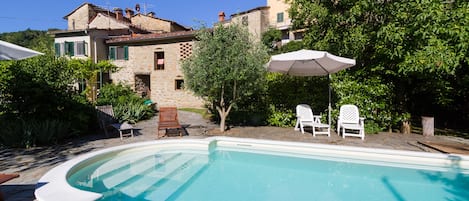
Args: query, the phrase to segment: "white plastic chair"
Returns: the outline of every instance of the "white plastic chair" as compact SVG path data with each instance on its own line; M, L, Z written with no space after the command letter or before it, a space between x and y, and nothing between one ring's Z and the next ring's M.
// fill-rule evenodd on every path
M300 129L303 134L304 134L304 126L308 126L312 127L313 135L314 136L316 136L316 134L324 134L329 136L330 138L330 127L328 124L324 124L320 122L320 115L313 115L313 113L310 106L306 104L301 104L296 106L297 121L294 130L297 130L296 131ZM322 131L325 129L327 131Z
M359 111L357 106L353 105L341 105L340 110L339 117L337 123L337 133L339 136L341 131L343 137L348 136L360 137L363 141L365 136L364 127L364 118L359 117Z

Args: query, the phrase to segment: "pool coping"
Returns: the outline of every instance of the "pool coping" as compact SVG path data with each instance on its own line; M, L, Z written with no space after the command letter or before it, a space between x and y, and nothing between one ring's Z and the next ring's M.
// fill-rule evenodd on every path
M159 146L159 148L188 148L207 151L208 154L214 147L227 150L238 148L242 148L247 151L261 152L274 151L280 155L291 155L303 157L309 157L325 159L336 159L340 158L351 162L360 161L358 162L382 163L389 166L393 164L413 168L443 169L456 168L460 173L469 174L469 156L465 155L421 152L397 150L374 148L355 147L349 146L283 141L216 136L202 139L172 139L134 143L112 147L80 155L53 168L40 178L36 186L35 194L37 201L47 201L64 200L78 200L83 201L100 199L101 194L82 190L72 187L67 181L67 175L72 168L82 162L93 157L103 154L133 148L137 148L145 146Z

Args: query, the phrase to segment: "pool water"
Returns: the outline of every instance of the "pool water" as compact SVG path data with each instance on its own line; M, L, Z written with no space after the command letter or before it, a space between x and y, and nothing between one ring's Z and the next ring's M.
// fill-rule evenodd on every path
M435 200L468 200L469 175L461 174L457 170L439 171L372 165L330 160L323 160L235 151L220 150L207 154L188 152L163 152L147 150L137 154L133 152L120 154L116 157L110 157L104 158L78 169L68 176L68 182L73 186L83 190L104 194L102 200L198 200L211 201L266 200L273 201L296 200Z

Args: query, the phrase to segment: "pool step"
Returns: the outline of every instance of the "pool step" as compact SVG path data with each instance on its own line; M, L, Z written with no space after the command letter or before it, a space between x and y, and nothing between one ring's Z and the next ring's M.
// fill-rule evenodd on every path
M208 163L208 156L200 155L186 154L182 154L174 159L163 164L155 167L149 171L145 171L142 175L138 175L133 178L121 186L116 186L116 188L120 188L120 192L130 197L134 198L138 197L143 199L148 193L157 190L162 189L160 184L164 183L168 180L176 181L183 184L188 178L192 177L192 171L198 171L200 169L206 164ZM160 194L159 196L149 200L162 200ZM191 171L183 171L190 169ZM139 185L135 185L136 182Z
M176 159L182 154L179 153L175 154L159 154L138 159L131 163L123 167L116 168L116 169L105 174L105 176L98 179L102 179L102 184L108 189L115 188L119 188L119 185L123 185L137 179L143 175L145 175L155 167L164 166L164 164L172 161Z
M144 196L143 194L145 200L159 200L163 201L169 198L179 189L196 175L204 168L207 166L209 161L208 156L203 158L199 157L197 159L187 162L189 163L184 164L169 175L161 180L153 186L146 190Z
M95 171L91 176L91 178L103 180L104 179L119 173L119 172L128 171L130 167L135 166L146 161L151 160L155 157L155 153L153 152L150 152L146 153L139 153L139 155L134 157L116 157L116 159L110 160L103 164L98 168ZM162 160L168 160L171 158L176 156L181 153L175 153L171 154L156 154L156 156L160 156L165 158Z

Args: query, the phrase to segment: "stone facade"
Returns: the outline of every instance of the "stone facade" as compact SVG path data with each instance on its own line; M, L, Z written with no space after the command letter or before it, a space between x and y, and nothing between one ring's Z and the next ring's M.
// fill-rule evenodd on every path
M95 15L96 14L92 8L93 7L89 4L83 4L83 5L79 7L71 13L68 15L64 17L68 21L68 25L67 30L74 30L87 29L90 19L90 17Z
M249 32L253 35L255 39L259 41L261 39L262 33L264 33L269 27L269 23L268 19L269 15L269 8L267 7L260 7L244 12L235 14L231 16L231 20L230 23L235 23L247 26Z
M176 88L177 80L184 80L184 76L181 67L181 62L187 55L194 42L192 34L189 37L170 41L162 39L158 36L152 39L146 39L146 42L142 43L137 40L120 41L118 44L109 44L112 45L123 45L128 46L128 51L129 55L128 60L119 60L113 61L114 64L121 67L119 71L111 75L111 79L116 83L121 82L125 83L133 87L136 85L136 75L146 75L150 77L150 84L149 88L150 92L149 98L160 106L170 106L196 108L203 108L203 101L199 98L194 96L190 91ZM155 64L155 52L164 52L164 69L156 69Z
M121 8L109 11L88 3L84 3L66 16L64 18L68 20L68 30L55 32L55 43L61 47L66 42L68 46L71 41L78 45L86 44L86 54L79 55L80 58L90 58L95 62L109 58L111 48L117 53L116 49L125 50L125 57L121 56L111 62L120 68L118 72L113 73L109 76L114 83L124 83L130 85L141 95L145 95L160 106L171 106L199 108L203 107L204 102L189 91L182 89L184 78L180 62L191 54L195 39L193 31L173 21L157 18L154 13L144 14L138 13L134 15L134 10L127 8L125 17ZM247 26L248 30L253 34L255 39L260 40L262 34L271 27L281 30L289 36L293 35L289 30L291 26L291 21L288 15L289 5L282 0L267 0L267 6L255 8L244 12L233 14L230 20L224 20L224 14L222 20L224 24L237 23ZM157 57L164 53L164 69L159 69L154 66L159 63ZM278 13L282 13L283 18L282 22L277 22Z
M171 21L165 20L151 16L140 14L136 14L130 18L132 24L146 29L147 30L153 33L163 33L167 32L184 31L188 30L188 29Z
M231 15L231 19L228 20L224 20L224 15L223 17L219 16L220 23L223 23L224 25L228 25L232 23L236 23L241 24L247 26L250 33L254 35L255 39L260 40L262 36L262 34L270 28L273 28L282 31L282 39L281 44L285 44L293 40L301 40L303 35L302 32L304 30L291 30L292 23L288 12L290 5L283 0L267 0L267 6L254 8L243 12L236 13Z
M127 24L105 15L104 15L100 13L96 15L96 17L88 24L89 29L130 29L129 25Z
M267 5L269 8L269 18L270 26L271 26L278 29L286 29L290 28L291 24L291 20L289 16L288 10L291 6L287 3L285 3L285 0L267 0ZM283 15L283 22L277 22L277 15L279 14L282 13Z

